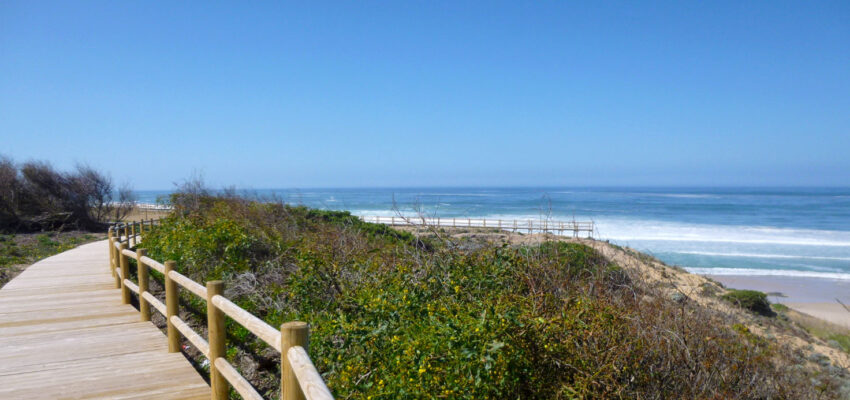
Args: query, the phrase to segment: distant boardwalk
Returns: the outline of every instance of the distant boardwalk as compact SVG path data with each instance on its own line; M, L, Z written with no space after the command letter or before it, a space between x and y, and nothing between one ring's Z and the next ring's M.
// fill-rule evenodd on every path
M582 234L589 237L593 236L595 228L593 221L563 221L544 219L537 220L531 219L519 220L515 219L511 220L478 218L456 218L385 216L361 216L361 221L373 223L384 224L392 226L428 226L462 228L466 227L475 228L491 228L515 232L540 233L554 233L559 235L572 234L575 238Z
M150 322L142 322L138 311L130 305L123 305L109 270L107 241L82 246L35 263L0 290L0 399L75 399L79 398L130 399L210 399L210 388L181 353L169 353L166 336Z

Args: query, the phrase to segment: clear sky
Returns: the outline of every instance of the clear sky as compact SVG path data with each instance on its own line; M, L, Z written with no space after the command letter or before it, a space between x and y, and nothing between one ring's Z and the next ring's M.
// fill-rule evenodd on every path
M199 170L211 184L251 187L574 185L850 185L850 1L785 2L781 1L559 2L369 1L262 3L114 1L78 2L4 1L0 3L0 152L17 160L46 159L65 169L82 160L142 189L166 189Z

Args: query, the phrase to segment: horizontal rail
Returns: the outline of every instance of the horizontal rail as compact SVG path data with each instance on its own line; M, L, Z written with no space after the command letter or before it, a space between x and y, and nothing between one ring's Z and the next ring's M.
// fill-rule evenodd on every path
M307 400L333 400L333 396L325 384L323 379L316 369L304 348L300 346L292 346L287 353L287 357L299 384Z
M206 288L197 283L193 281L187 277L175 271L171 271L168 276L183 287L200 297L206 300L207 294Z
M177 316L172 316L169 320L176 329L207 358L209 357L209 345L207 341L193 330L190 326Z
M139 257L139 261L159 272L164 274L165 269L164 265L146 256Z
M240 324L252 333L280 352L281 348L280 331L275 329L260 319L251 314L222 296L218 295L212 297L212 303L227 315Z
M139 310L143 321L150 321L150 306L166 317L168 324L169 352L179 352L181 335L201 352L210 362L212 398L224 400L227 396L228 384L245 399L262 399L255 389L224 357L226 351L224 317L229 317L281 354L281 399L286 400L298 399L303 394L306 399L327 400L333 397L307 354L309 325L299 321L286 322L277 330L261 319L253 315L223 296L224 282L211 280L205 287L173 269L175 265L173 261L161 263L146 256L146 251L138 247L146 223L114 224L109 233L109 240L116 248L110 248L110 271L115 274L117 286L122 288L122 302L129 305L131 292L139 295ZM207 304L208 339L204 338L183 320L179 318L179 286L204 299ZM150 277L149 268L164 274L166 278L166 304L148 291ZM137 259L139 284L134 283L129 279L128 258ZM127 248L131 243L135 251Z
M149 292L144 292L141 296L161 314L165 317L167 314L166 307L164 303L163 303Z
M137 294L139 293L139 289L138 286L128 279L123 279L124 285L129 289L135 293Z
M214 363L219 372L233 387L240 396L246 400L263 400L263 398L246 379L242 377L236 369L228 362L224 358L220 357L214 361Z

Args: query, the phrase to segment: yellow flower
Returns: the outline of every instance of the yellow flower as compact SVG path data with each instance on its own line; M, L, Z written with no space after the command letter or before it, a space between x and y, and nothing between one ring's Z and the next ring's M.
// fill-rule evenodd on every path
M419 368L418 373L421 374L426 372L426 369L424 367L420 367L422 368Z

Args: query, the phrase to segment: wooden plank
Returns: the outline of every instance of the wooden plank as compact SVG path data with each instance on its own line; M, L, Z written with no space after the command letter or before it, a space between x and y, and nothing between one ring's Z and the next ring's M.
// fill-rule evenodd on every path
M165 334L148 322L139 322L139 314L132 306L121 304L121 291L114 289L114 281L108 269L108 254L106 241L81 246L34 264L0 290L0 399L62 398L139 399L209 399L210 388L180 353L169 353Z

